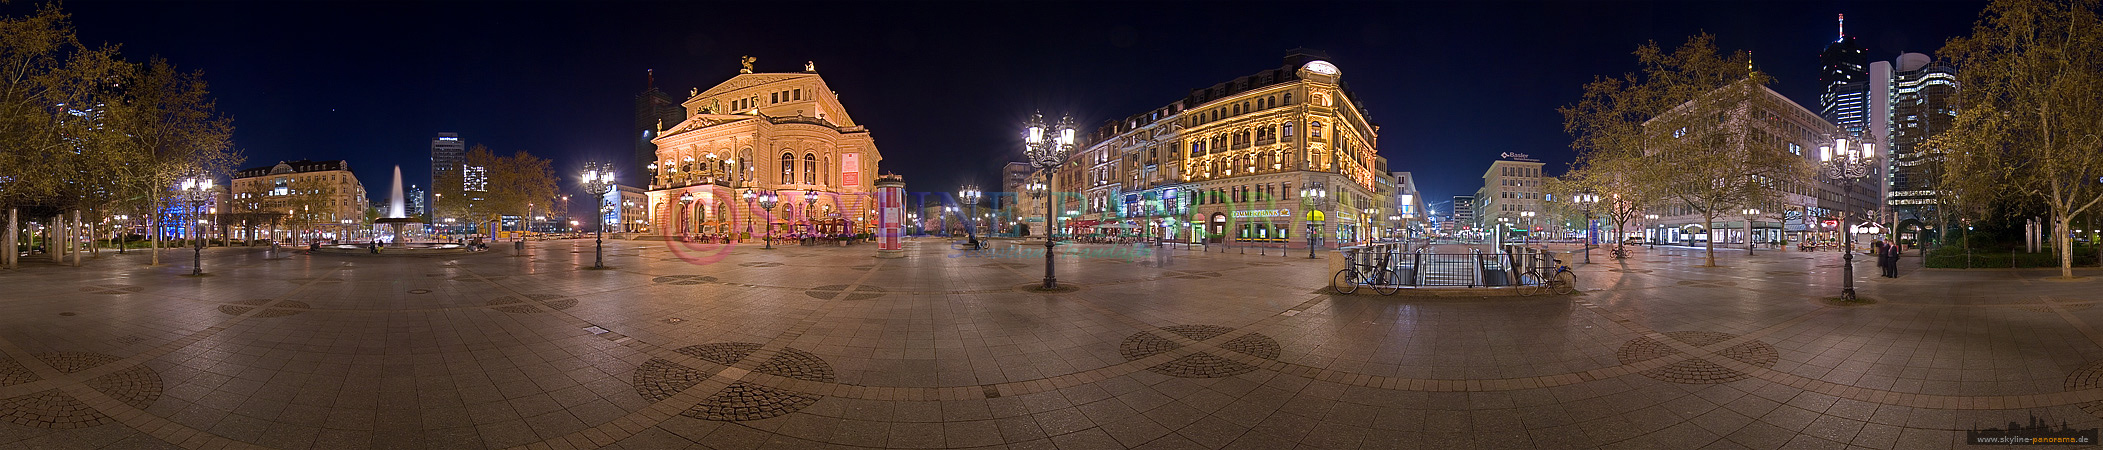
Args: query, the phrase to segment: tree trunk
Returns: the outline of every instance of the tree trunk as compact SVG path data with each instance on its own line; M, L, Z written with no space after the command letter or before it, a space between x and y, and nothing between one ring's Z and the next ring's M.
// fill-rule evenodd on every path
M81 218L81 211L76 209L73 214L71 232L68 238L67 246L73 251L73 266L77 267L81 264L85 251L80 238L84 236L90 236L90 234L83 232L86 227Z
M161 214L160 201L157 197L151 204L153 209L148 215L149 229L152 238L150 242L151 253L150 264L156 266L160 265L160 248L162 239L161 226Z
M2055 226L2053 232L2053 240L2058 249L2062 278L2072 278L2071 262L2072 250L2069 233L2066 232L2071 218L2065 215L2055 215L2053 221Z
M1714 245L1717 235L1712 226L1714 218L1712 216L1704 215L1704 230L1708 235L1708 239L1705 240L1705 244L1706 262L1705 267L1716 267L1715 258Z
M65 251L62 246L67 224L63 213L52 217L48 224L46 236L48 242L44 248L54 264L64 264Z
M0 256L0 261L8 270L17 268L19 255L18 208L10 207L8 211L7 226L4 239L7 249L5 254Z

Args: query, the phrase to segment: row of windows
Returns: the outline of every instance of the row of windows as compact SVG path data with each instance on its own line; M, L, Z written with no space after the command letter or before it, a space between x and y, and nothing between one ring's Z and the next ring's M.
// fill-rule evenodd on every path
M801 101L801 88L797 89L788 89L769 93L767 97L769 105L789 101ZM761 98L758 94L753 96L732 101L730 109L735 111L749 109L757 107Z
M1196 114L1189 120L1186 126L1194 126L1257 111L1264 110L1280 106L1288 106L1293 104L1292 96L1290 92L1282 94L1282 98L1276 95L1254 99L1226 106L1217 107L1207 111Z
M1541 173L1538 168L1526 167L1502 166L1500 174L1506 177L1540 177Z

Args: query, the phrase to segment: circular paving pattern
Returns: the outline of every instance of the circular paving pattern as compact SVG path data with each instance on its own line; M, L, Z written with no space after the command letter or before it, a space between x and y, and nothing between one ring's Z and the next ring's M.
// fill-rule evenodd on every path
M114 422L110 417L88 406L76 398L57 389L52 389L0 400L0 421L38 428L85 428ZM163 386L159 375L146 366L134 366L86 381L85 385L133 408L145 409L163 394ZM32 355L54 369L64 373L73 373L121 360L114 356L92 353L60 352Z
M857 285L853 286L847 285L827 285L809 289L805 292L808 297L824 300L863 300L877 298L885 295L885 291L880 287L865 285Z
M1641 372L1645 376L1662 381L1689 384L1711 384L1731 382L1749 377L1747 374L1718 365L1698 356ZM1715 352L1716 355L1763 368L1772 367L1779 358L1778 350L1763 341L1753 340ZM1633 339L1618 350L1615 355L1621 364L1632 364L1657 358L1681 354L1680 351L1646 336ZM1663 333L1667 337L1695 347L1701 347L1733 339L1736 335L1724 333L1700 331L1678 331Z
M2064 387L2068 392L2095 388L2103 385L2103 359L2089 363L2071 372L2065 380ZM2076 403L2078 408L2096 417L2103 418L2103 401Z
M111 284L99 284L79 288L79 291L97 294L115 295L135 293L143 291L143 287L133 285Z
M1184 378L1217 378L1237 375L1254 371L1256 367L1203 351L1199 351L1147 368L1152 372ZM1140 332L1127 337L1120 344L1120 354L1128 361L1135 361L1180 348L1182 344L1151 332ZM1259 333L1250 333L1217 345L1218 348L1266 359L1276 359L1280 354L1281 348L1275 340ZM1234 331L1233 328L1211 325L1176 325L1159 329L1195 341L1204 342Z
M0 356L0 386L6 386L31 382L41 379L30 370L14 360Z
M653 278L651 282L660 284L683 285L697 285L715 282L716 278L710 276L692 275L668 275Z
M260 318L271 318L295 315L303 312L308 309L312 309L310 305L300 301L286 300L277 303L256 313L253 317ZM240 315L255 310L262 305L273 301L269 299L255 299L236 302L234 304L218 306L218 310L224 314L233 315Z
M538 313L571 308L577 304L576 299L549 294L524 294L523 298L510 296L497 297L488 301L485 305L496 310L511 313L525 314Z
M741 381L731 384L684 411L680 415L699 419L721 421L738 421L757 420L781 416L815 404L821 396ZM661 401L694 386L707 377L706 373L668 360L653 358L637 369L633 378L633 384L639 395L652 402ZM807 381L832 382L837 379L830 365L815 355L795 348L783 348L766 361L753 368L753 372ZM763 345L755 343L728 342L697 345L677 349L679 353L718 364L733 365L759 351Z

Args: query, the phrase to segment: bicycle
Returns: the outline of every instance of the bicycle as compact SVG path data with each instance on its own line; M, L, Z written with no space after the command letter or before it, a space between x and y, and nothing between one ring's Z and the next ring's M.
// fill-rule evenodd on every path
M1381 295L1392 295L1400 291L1400 287L1394 283L1395 273L1388 266L1390 255L1383 252L1378 263L1372 264L1362 264L1354 261L1332 276L1331 288L1333 292L1346 295L1354 293L1360 284L1372 286L1375 292Z
M1611 254L1614 259L1627 259L1629 256L1629 252L1625 248L1618 246L1611 249Z
M1530 268L1520 276L1521 288L1527 290L1523 293L1529 296L1538 295L1544 292L1553 292L1558 295L1567 295L1575 290L1574 284L1576 280L1575 273L1558 259L1550 258L1553 267L1545 277L1538 269Z

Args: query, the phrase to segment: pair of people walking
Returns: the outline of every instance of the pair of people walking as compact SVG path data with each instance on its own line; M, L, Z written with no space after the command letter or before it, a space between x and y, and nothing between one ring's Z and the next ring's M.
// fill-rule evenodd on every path
M1895 242L1888 243L1879 238L1872 244L1872 250L1877 259L1877 264L1880 269L1880 276L1888 278L1896 278L1898 261L1901 250L1901 246Z

